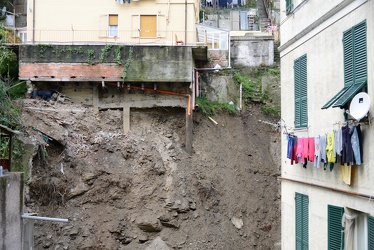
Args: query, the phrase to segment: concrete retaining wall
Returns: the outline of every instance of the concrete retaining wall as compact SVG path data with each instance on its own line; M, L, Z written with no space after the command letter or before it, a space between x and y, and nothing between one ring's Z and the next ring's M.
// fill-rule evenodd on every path
M21 214L23 211L23 173L11 173L4 176L0 177L0 249L7 250L22 249L22 223Z
M261 36L258 35L254 36L239 36L231 37L231 62L232 66L241 67L249 67L268 66L272 66L274 63L274 41L272 36L265 35Z
M20 66L19 71L20 79L30 79L34 81L97 81L103 79L117 81L123 80L124 72L126 76L124 78L127 82L192 82L192 77L191 70L193 66L192 51L192 47L182 46L136 46L114 45L56 45L47 44L43 45L22 45L19 52Z

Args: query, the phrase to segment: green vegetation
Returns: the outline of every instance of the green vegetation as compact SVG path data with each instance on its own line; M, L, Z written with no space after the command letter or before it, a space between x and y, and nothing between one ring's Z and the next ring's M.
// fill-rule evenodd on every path
M280 117L281 113L279 108L275 107L270 105L264 104L261 108L264 113L268 115L271 115L275 117Z
M214 114L218 111L224 111L229 113L230 114L235 114L236 112L235 106L227 103L220 103L207 100L205 97L199 97L197 98L196 99L196 104L198 105L198 109L202 111L202 113L206 116L210 116Z

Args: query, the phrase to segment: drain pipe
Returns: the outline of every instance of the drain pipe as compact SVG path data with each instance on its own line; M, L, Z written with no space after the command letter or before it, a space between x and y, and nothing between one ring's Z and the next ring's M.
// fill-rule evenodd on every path
M187 0L185 0L185 44L187 44Z
M37 0L33 0L33 10L32 8L33 16L32 14L33 18L32 25L33 25L33 29L32 34L33 34L32 41L33 45L35 42L35 1Z

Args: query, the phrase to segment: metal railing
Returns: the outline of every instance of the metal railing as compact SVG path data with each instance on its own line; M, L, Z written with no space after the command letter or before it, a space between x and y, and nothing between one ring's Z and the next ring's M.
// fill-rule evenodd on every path
M76 30L72 29L70 30L28 30L26 44L52 43L71 44L88 44L115 43L122 44L145 45L161 45L200 46L206 46L210 49L228 49L228 35L223 34L220 32L205 31L204 36L197 32L187 31L165 31L149 32L152 36L147 37L142 35L143 33L139 30L120 30L114 33L114 34L118 34L113 36L113 30L110 37L108 30Z

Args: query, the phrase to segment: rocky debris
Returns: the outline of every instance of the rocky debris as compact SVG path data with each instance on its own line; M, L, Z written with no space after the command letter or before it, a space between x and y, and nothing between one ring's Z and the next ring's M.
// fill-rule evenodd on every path
M137 218L136 223L139 229L143 230L145 232L160 232L162 229L162 225L158 219L154 217L148 216L142 216L144 217Z
M73 198L77 196L81 195L91 189L90 188L90 187L83 183L79 183L77 186L70 190L69 199Z
M144 250L170 250L170 249L167 245L160 237L156 237Z
M217 115L213 117L221 126L212 126L211 121L194 113L193 155L189 155L184 151L185 133L185 109L163 109L131 110L131 131L126 135L122 135L123 117L120 110L97 111L76 105L58 106L44 103L33 103L36 109L27 109L35 116L44 116L38 111L52 112L54 119L63 122L57 125L68 131L65 147L51 142L44 157L40 152L32 155L26 200L26 211L35 212L42 216L69 218L69 227L56 223L37 224L35 228L35 249L110 249L154 250L153 241L157 241L166 249L198 250L249 249L274 249L274 244L280 241L280 192L276 175L279 171L279 164L274 163L277 156L272 152L271 157L263 152L278 150L274 140L278 135L265 124L256 121L265 117L257 117L256 109L250 108L251 116L244 110L240 116ZM29 130L31 136L40 136L33 130ZM231 221L234 216L237 220Z
M166 215L162 215L159 219L162 225L166 227L175 228L179 228L180 226L180 222L179 224L178 218L175 217L169 214L164 214Z
M236 217L232 217L231 220L231 221L233 224L237 229L241 229L242 228L244 224L242 219Z

